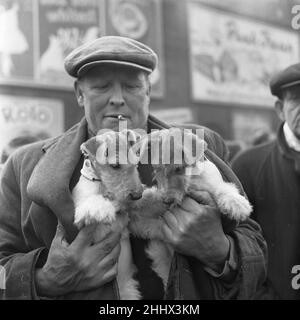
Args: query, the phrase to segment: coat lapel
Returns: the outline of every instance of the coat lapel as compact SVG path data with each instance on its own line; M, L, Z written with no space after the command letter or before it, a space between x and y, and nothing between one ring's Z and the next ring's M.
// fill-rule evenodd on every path
M77 234L77 230L73 223L74 217L74 205L69 184L77 164L81 157L80 146L86 139L87 131L87 126L86 121L84 118L80 123L69 130L55 143L44 145L43 149L45 153L35 168L28 183L27 191L30 198L35 202L42 206L48 207L57 217L58 221L62 224L66 231L67 240L71 242Z

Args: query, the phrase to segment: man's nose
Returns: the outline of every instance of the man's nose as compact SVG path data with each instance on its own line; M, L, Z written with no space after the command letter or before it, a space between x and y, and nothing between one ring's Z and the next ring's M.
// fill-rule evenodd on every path
M115 84L113 87L113 88L109 103L112 106L117 107L121 107L125 105L125 103L123 95L122 88L120 84Z

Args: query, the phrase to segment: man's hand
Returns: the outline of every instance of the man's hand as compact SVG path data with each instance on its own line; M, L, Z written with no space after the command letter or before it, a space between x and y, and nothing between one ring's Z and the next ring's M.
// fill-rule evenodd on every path
M117 273L117 264L120 251L120 239L121 235L117 232L105 234L103 239L94 245L93 241L93 237L96 227L95 225L86 226L80 230L77 236L70 245L65 240L63 227L59 225L51 246L49 252L47 260L43 268L36 270L35 278L38 295L47 297L63 295L72 292L82 291L99 287L115 278Z
M214 202L207 192L198 191L192 193L184 199L181 205L165 213L163 218L164 222L163 231L166 241L172 245L174 250L183 254L195 257L206 266L218 272L222 271L229 252L230 244L228 239L225 235L222 228L221 219L219 210L215 207Z

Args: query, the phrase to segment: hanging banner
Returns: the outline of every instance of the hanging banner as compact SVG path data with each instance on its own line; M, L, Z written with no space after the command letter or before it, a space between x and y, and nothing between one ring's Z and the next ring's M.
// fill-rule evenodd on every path
M9 80L13 78L21 80L31 80L34 75L34 63L33 40L33 0L0 0L0 80Z
M72 78L67 74L64 68L64 58L75 48L84 43L95 39L100 36L99 21L99 9L97 0L39 0L39 57L37 65L37 78L42 82L46 83L71 87L73 82Z
M161 8L160 0L110 0L106 2L106 26L105 35L117 35L129 37L136 40L144 43L151 47L158 55L159 59L159 64L157 69L151 74L152 91L152 95L158 97L163 96L164 86L164 67L162 45Z
M193 99L243 105L272 106L274 102L269 89L269 81L272 75L290 65L299 61L299 43L297 33L274 27L255 21L249 20L208 8L196 2L189 2L187 10L188 18L188 31L190 39L190 56L192 91Z
M58 135L64 131L64 106L61 100L41 98L17 97L6 95L0 95L0 154L3 147L12 139L26 134L35 135L45 138Z

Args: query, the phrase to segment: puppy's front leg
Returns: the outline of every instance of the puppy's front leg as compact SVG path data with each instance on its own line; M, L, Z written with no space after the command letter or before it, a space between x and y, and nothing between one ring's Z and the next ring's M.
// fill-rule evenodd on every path
M137 236L146 239L163 239L162 230L162 222L161 218L168 208L167 204L164 204L161 196L156 187L152 187L144 191L141 199L134 202L133 203L130 209L130 222L129 227L132 233Z
M201 189L209 192L213 197L222 213L229 216L229 217L238 221L240 220L244 220L251 214L252 208L248 200L243 196L239 192L238 188L232 183L224 182L221 174L217 168L212 162L206 160L198 165L200 169L199 172L201 172L198 178L199 179L197 184L194 182L198 180L194 178L193 179L195 189L199 185Z
M81 176L79 181L72 192L75 206L75 212L74 223L80 228L85 225L88 225L96 222L97 223L101 222L108 223L115 221L116 208L112 202L102 196L99 192L99 183L92 181L90 181Z
M95 223L107 223L111 224L116 218L116 212L115 208L112 203L101 195L93 195L88 197L85 201L75 208L75 217L74 222L80 229L83 225L87 225Z
M163 203L163 200L161 194L157 189L156 187L152 187L152 188L145 189L143 193L142 198L133 202L130 207L130 214L131 216L135 216L147 218L151 218L153 219L161 217L166 210L169 209L167 205Z
M140 217L135 217L130 219L129 225L129 229L131 233L138 237L145 239L155 239L162 240L164 239L162 231L162 219L160 218L150 219L152 218L145 218L142 216Z

